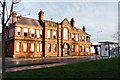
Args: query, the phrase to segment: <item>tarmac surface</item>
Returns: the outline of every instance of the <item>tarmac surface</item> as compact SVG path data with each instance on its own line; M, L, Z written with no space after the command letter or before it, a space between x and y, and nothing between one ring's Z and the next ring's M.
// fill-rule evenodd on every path
M68 64L72 64L78 62L83 62L92 60L101 59L102 59L99 55L97 56L73 56L69 57L71 56L67 57L52 57L38 58L26 58L16 59L10 58L6 58L6 65L7 67L12 66L18 64L27 64L36 63L41 62L39 63L46 62L58 62L56 63L48 64L40 65L28 66L20 67L6 68L6 72L20 71L23 70L31 69L42 68L51 67L64 65Z

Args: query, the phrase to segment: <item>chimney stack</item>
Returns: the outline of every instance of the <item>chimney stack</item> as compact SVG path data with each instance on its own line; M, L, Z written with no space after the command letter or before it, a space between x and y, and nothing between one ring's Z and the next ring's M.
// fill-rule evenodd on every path
M71 19L70 23L72 27L75 27L75 22L74 18L71 18Z
M18 16L17 17L17 21L18 21L23 17L20 15Z
M39 16L39 20L42 20L44 23L44 12L41 10L38 14Z
M17 18L16 17L17 14L14 10L12 13L12 21L10 23L14 24L16 22Z
M86 29L85 26L84 25L82 29L85 33Z

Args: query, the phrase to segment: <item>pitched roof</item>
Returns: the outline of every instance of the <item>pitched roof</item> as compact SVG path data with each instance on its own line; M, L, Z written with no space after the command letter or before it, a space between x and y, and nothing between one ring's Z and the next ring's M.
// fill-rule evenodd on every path
M91 34L87 34L89 33L82 31L80 28L80 34L87 35L91 36L89 35Z
M41 27L41 26L38 20L36 19L29 18L23 17L21 19L16 22L16 24L19 24L31 26Z

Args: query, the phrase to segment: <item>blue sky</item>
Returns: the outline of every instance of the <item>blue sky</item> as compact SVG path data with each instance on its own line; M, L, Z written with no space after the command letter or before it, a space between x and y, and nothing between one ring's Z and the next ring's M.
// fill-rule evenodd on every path
M41 2L37 1L36 2L32 2L33 0L30 2L22 2L18 4L17 8L13 9L17 11L24 7L24 9L23 11L18 13L18 14L22 14L23 16L33 18L38 19L38 13L41 9L42 10L45 12L45 19L50 20L52 17L54 21L60 22L65 18L66 18L70 21L71 18L74 18L76 22L76 27L78 28L82 28L82 26L86 26L86 29L89 34L91 34L92 42L96 42L97 40L99 41L103 41L107 40L114 41L113 37L112 39L113 34L117 32L118 28L118 5L117 1L119 0L106 0L106 2L104 2L101 0L101 2L97 0L91 0L91 2L88 1L90 0L78 0L70 2L67 0L62 1L64 2L56 1L52 0L53 2L46 0L48 2L41 0ZM25 16L29 11L32 14ZM101 31L103 32L98 32ZM98 40L97 38L98 36Z

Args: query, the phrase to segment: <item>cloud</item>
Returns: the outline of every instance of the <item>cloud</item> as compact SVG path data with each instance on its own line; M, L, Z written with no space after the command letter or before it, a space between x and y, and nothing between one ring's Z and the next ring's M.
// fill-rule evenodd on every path
M82 28L83 25L85 25L87 29L87 32L91 34L92 38L93 43L94 42L97 40L97 36L96 33L101 30L103 31L98 35L100 41L101 40L113 40L111 36L117 31L118 23L118 3L116 2L107 2L109 0L104 0L105 2L73 2L58 2L60 3L52 2L37 2L31 3L33 2L28 2L24 3L25 7L25 10L20 13L24 14L30 10L32 11L32 14L25 17L29 17L38 19L38 15L37 15L40 10L43 10L45 13L45 19L49 19L49 21L52 17L54 21L61 22L64 18L68 18L69 22L72 17L75 18L76 23L76 27L78 28ZM86 1L88 1L89 0L84 0ZM95 0L91 0L94 1L96 1ZM66 1L68 0L63 0ZM96 0L97 1L99 0ZM110 0L111 1L113 0Z

